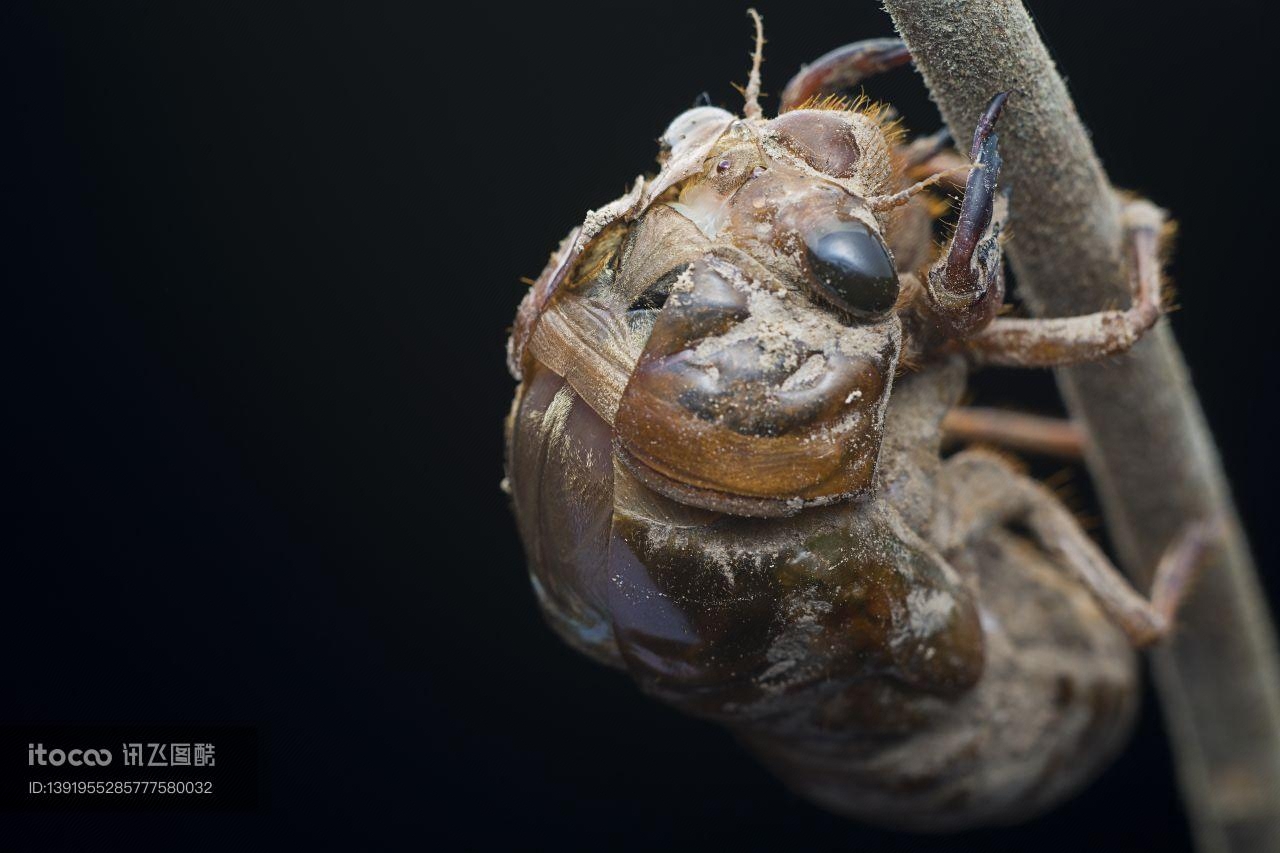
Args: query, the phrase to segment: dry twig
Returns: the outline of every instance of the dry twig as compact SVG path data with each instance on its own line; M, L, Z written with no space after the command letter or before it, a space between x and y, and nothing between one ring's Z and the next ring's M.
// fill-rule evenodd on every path
M1162 550L1190 524L1206 518L1220 519L1225 531L1181 617L1178 634L1153 656L1154 671L1173 738L1180 779L1201 851L1280 851L1280 679L1274 631L1219 460L1180 353L1165 321L1128 355L1104 364L1061 369L1057 378L1070 411L1088 430L1088 461L1119 556L1139 588L1146 588ZM1006 181L1013 191L1011 220L1018 234L1008 247L1022 297L1039 316L1083 314L1127 299L1120 245L1121 225L1117 201L1061 79L1022 4L1016 0L886 0L885 4L956 139L964 139L993 92L1015 91L1000 127Z

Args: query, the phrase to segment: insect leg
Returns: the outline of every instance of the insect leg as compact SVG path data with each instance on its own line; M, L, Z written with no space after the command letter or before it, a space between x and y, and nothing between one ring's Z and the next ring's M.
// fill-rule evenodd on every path
M981 168L970 168L956 229L945 252L928 272L926 290L935 320L953 335L965 338L991 323L1003 302L1005 286L999 237L1007 211L1007 199L995 191L1002 164L994 126L1008 98L1008 91L993 96L978 122L969 153L970 159Z
M1145 646L1160 639L1169 632L1177 609L1204 554L1215 537L1211 524L1193 525L1170 546L1156 568L1149 600L1137 592L1077 523L1074 517L1046 488L1014 471L1007 463L992 453L973 450L958 454L949 460L939 481L940 495L949 510L938 521L939 544L947 551L961 548L971 539L994 527L1016 522L1024 524L1059 565L1087 589L1135 646Z
M1026 367L1052 367L1096 360L1127 351L1161 316L1163 309L1160 287L1160 239L1165 220L1163 211L1143 200L1129 202L1124 211L1129 244L1129 271L1133 303L1127 310L1104 311L1074 317L1035 319L998 318L986 328L966 340L965 345L973 360L980 364Z
M880 38L856 42L831 51L805 67L792 78L783 91L779 112L794 109L816 97L854 87L867 78L906 64L911 58L910 52L899 38Z
M1078 423L1065 419L1039 416L1010 410L980 407L957 407L948 411L942 423L944 441L955 443L986 443L1017 450L1070 459L1081 459L1084 451L1085 435Z

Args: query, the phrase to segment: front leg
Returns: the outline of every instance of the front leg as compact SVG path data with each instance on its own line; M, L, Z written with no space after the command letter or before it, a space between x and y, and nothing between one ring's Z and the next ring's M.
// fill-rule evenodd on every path
M1002 165L994 126L1010 94L1003 91L992 98L976 126L969 154L976 167L970 170L956 228L946 251L927 273L926 290L932 320L953 337L967 337L990 324L1003 303L1005 290L1000 239L1007 208L1007 198L997 194L997 183Z
M999 318L963 343L969 354L977 364L1022 367L1055 367L1097 360L1127 351L1156 323L1163 311L1160 289L1159 241L1165 225L1165 213L1145 200L1132 200L1125 205L1123 217L1129 244L1129 274L1134 303L1129 309L1105 311L1075 317L1036 319Z
M867 78L906 64L911 58L910 52L899 38L880 38L856 42L831 51L803 68L784 88L781 100L780 112L796 109L827 95L853 88Z

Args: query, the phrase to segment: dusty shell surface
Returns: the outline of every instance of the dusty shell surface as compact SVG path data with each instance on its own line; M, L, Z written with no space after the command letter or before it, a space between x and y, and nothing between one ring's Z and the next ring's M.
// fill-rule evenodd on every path
M867 820L925 830L1018 820L1052 805L1096 773L1123 741L1136 703L1135 657L1124 637L1050 555L999 525L956 541L950 533L964 471L941 458L940 421L963 393L967 370L961 361L928 348L935 341L905 307L925 292L917 270L935 256L930 208L915 202L892 216L867 206L868 196L900 188L891 144L874 118L799 109L770 124L705 106L683 114L663 133L662 171L596 212L566 238L520 307L509 353L513 373L522 380L507 426L508 480L538 599L554 629L581 652L628 672L645 691L679 708L729 726L789 785L824 807ZM906 262L897 303L861 313L816 276L815 239L831 233L871 235L881 263ZM897 363L910 335L921 368L899 377Z

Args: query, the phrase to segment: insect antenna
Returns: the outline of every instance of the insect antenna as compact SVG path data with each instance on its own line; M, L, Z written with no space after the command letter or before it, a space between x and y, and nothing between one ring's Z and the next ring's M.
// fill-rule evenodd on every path
M765 42L763 31L763 21L761 15L752 7L746 12L754 20L755 38L755 46L752 55L752 65L747 84L743 92L745 102L743 114L746 119L759 119L763 117L763 112L759 102L761 91L761 67L763 60L763 47Z

